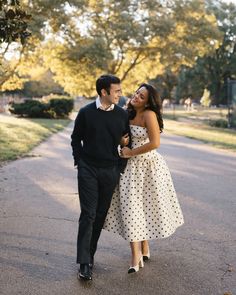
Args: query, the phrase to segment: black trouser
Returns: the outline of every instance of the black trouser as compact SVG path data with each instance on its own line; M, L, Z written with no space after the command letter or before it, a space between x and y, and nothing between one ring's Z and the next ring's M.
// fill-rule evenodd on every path
M97 244L111 201L112 196L116 185L119 179L119 170L117 166L102 168L92 167L80 159L78 167L78 186L80 202L81 212L79 220L79 224L77 244L77 263L90 263L97 249Z

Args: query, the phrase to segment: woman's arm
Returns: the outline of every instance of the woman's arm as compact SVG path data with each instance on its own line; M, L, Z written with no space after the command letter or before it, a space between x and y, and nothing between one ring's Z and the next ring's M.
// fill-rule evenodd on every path
M149 142L139 147L132 149L125 147L121 150L121 153L122 157L128 158L134 156L142 154L150 151L159 147L160 143L160 131L158 123L155 112L151 111L152 110L149 110L145 111L144 116L145 124L147 129L149 140Z

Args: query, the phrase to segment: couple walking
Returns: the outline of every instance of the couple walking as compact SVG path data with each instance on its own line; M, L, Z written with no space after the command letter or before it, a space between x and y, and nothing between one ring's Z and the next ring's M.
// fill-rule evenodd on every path
M80 265L78 274L81 279L91 280L95 254L99 237L103 228L111 232L119 234L126 240L130 242L132 257L128 273L138 272L139 268L144 266L143 261L150 258L148 240L168 237L184 222L182 212L175 191L169 170L163 158L156 150L160 144L160 134L163 128L163 122L161 112L161 101L155 88L148 84L140 85L128 104L126 111L117 105L122 93L120 79L112 75L102 75L96 82L96 88L98 95L97 99L80 110L75 121L71 144L73 151L74 162L78 169L78 186L81 210L78 233L77 248L77 261Z

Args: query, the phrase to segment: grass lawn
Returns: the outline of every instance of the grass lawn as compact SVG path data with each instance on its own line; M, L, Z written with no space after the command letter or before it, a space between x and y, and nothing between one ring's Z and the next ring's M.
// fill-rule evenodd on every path
M163 129L171 133L184 136L195 139L200 140L204 142L212 144L218 147L228 149L236 152L236 131L227 129L211 127L207 125L200 123L193 122L193 123L188 122L184 122L167 119L166 120L164 116L164 123L165 125Z
M32 119L17 118L12 116L0 115L0 163L5 161L17 159L19 157L26 155L32 148L36 146L42 141L52 134L61 130L69 124L70 120ZM164 110L164 130L171 133L188 137L203 141L204 142L212 144L218 147L228 149L236 152L236 131L227 129L217 128L211 127L205 124L205 118L222 118L222 113L215 110L207 111L207 115L203 112L195 112L190 114L183 110L175 111L175 116L177 120L172 120L172 110L168 111ZM224 110L224 116L226 112Z
M236 130L234 129L221 128L211 127L209 124L210 121L215 120L223 120L227 121L226 117L228 110L225 108L207 108L199 107L197 109L190 111L186 111L182 106L178 106L174 109L170 108L168 109L164 109L164 122L165 126L164 130L174 134L180 135L199 140L213 145L222 148L231 150L236 152Z
M177 106L173 111L173 108L164 109L164 113L166 118L170 119L179 118L183 118L188 119L194 121L203 122L207 122L210 120L215 120L222 119L227 120L226 118L228 110L225 108L207 108L199 107L198 109L191 111L186 111L183 107Z
M0 163L5 161L17 159L18 157L23 156L29 152L33 147L37 146L40 142L44 140L52 134L61 130L69 124L70 120L38 119L33 119L17 118L12 116L0 115Z

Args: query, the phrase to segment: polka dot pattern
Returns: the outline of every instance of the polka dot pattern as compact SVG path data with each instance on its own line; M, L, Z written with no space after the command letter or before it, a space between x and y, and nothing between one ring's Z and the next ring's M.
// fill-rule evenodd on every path
M167 237L174 233L177 227L181 226L184 222L182 212L176 194L168 167L162 156L155 150L133 157L129 159L124 174L120 177L120 182L114 193L109 211L104 225L104 229L120 235L127 241L138 241L162 238ZM145 127L131 125L132 143L133 148L143 145L149 141L147 131Z

